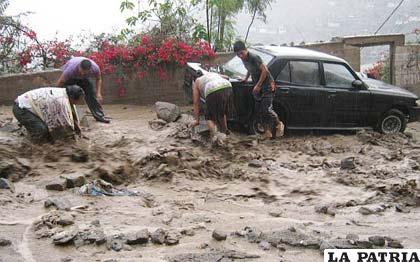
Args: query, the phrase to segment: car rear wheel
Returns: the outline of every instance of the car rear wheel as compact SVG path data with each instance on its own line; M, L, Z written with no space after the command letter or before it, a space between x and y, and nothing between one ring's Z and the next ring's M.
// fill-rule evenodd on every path
M406 127L407 121L404 114L399 110L397 109L391 109L386 113L384 114L378 124L378 131L384 134L389 134L401 132L405 132L404 131Z

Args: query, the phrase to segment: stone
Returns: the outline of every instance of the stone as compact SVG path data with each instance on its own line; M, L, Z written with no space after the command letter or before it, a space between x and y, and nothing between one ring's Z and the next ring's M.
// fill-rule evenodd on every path
M257 243L261 241L262 237L262 232L255 228L247 227L246 226L244 230L245 232L245 236L248 242L253 243Z
M404 248L404 247L401 243L400 241L396 240L392 239L394 240L390 240L387 242L387 246L391 248Z
M269 213L268 214L273 217L281 217L282 213L281 211L269 211Z
M86 184L87 182L86 178L83 174L75 173L71 173L73 174L65 175L64 178L66 181L66 187L69 188L80 187Z
M169 152L165 154L165 162L170 166L178 166L180 162L179 155L178 157L178 152Z
M146 229L144 229L137 232L131 233L127 235L126 239L127 239L126 243L130 245L143 244L144 244L148 243L150 235L149 231Z
M357 211L363 215L369 215L374 214L374 211L369 208L365 207L360 207L362 208L358 208L360 209Z
M93 172L94 173L101 179L112 184L116 185L120 185L124 183L125 181L125 179L124 174L121 173L111 172L108 170L101 167L97 167Z
M9 246L13 243L11 241L6 239L0 238L0 246Z
M71 156L71 160L74 162L82 163L90 161L89 160L89 152L85 150L79 149L78 149L73 152Z
M262 161L261 161L257 159L253 159L255 160L251 160L249 164L248 165L248 166L256 168L258 168L262 167L263 164Z
M350 244L354 245L357 243L355 242L359 240L359 236L355 234L348 234L346 237L346 238L350 243Z
M381 236L370 236L368 239L373 245L378 246L384 246L385 244L385 238Z
M410 213L410 209L407 208L407 207L400 204L397 204L395 207L396 211L402 213Z
M370 241L358 240L357 242L356 240L356 244L357 248L366 249L371 249L373 245L372 244Z
M121 251L124 247L125 243L125 238L123 234L118 234L120 235L115 235L111 236L106 239L106 245L109 250L113 250L117 252Z
M52 197L45 200L44 205L44 207L49 208L47 207L54 206L59 210L70 210L70 209L72 206L71 202L68 199L64 198L54 197Z
M182 229L180 233L183 235L189 236L193 236L195 235L195 231L191 228L186 228L188 229Z
M78 229L76 228L74 228L69 230L63 231L54 235L52 238L54 244L57 245L63 245L68 244L75 238L78 233Z
M77 238L81 241L81 245L88 244L92 244L101 245L108 241L102 229L94 226L95 227L90 227L83 230L84 231L79 231ZM109 240L111 241L111 237Z
M323 214L327 214L333 216L337 215L336 214L332 207L326 205L322 205L320 206L316 206L315 208L315 212L318 213Z
M70 257L64 257L66 258L62 258L61 261L62 262L70 262L74 260Z
M269 243L266 241L262 241L259 243L259 247L263 250L268 251L266 250L270 250L271 247L270 243Z
M356 168L355 163L355 158L353 157L348 157L342 160L341 161L341 165L340 163L341 169L354 169Z
M214 230L212 234L212 236L215 240L220 241L226 240L227 239L227 235L226 233L219 230Z
M12 182L11 183L8 179L4 178L0 178L0 189L8 189L12 192L15 192L15 188Z
M158 229L154 231L151 235L151 239L152 243L157 244L164 244L165 242L166 236L169 234L164 229L158 228Z
M169 232L166 237L165 240L165 244L170 245L175 245L179 243L180 236L178 236L180 235L173 232Z
M284 230L264 232L263 237L264 239L274 246L278 246L280 244L287 244L292 246L320 249L320 240L316 238L309 234L295 230L293 231L288 229Z
M159 101L155 103L157 116L160 119L164 120L169 123L169 122L173 122L177 120L181 114L181 110L180 109L177 105L171 103L163 102L159 102Z
M60 191L64 191L66 188L67 184L65 180L61 179L56 179L49 182L45 185L45 188L48 190Z
M59 217L56 222L57 224L62 226L66 226L74 224L74 217L71 215L67 213L61 213Z
M322 240L320 243L320 248L319 248L322 255L324 252L324 250L329 249L335 249L336 247L327 241L326 240Z

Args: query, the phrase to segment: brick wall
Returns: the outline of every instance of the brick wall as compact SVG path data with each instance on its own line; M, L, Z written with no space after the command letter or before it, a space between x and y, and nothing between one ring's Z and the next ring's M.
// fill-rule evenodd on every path
M396 47L395 63L396 65L395 71L395 75L396 85L403 87L415 93L420 96L420 45L410 45L406 46L400 46Z

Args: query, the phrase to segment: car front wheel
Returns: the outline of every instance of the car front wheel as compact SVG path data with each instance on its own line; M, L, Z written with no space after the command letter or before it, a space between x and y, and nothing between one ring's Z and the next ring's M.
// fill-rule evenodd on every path
M378 131L384 134L389 134L401 132L405 132L404 131L406 127L407 121L404 114L399 110L397 109L392 109L383 115L378 124Z

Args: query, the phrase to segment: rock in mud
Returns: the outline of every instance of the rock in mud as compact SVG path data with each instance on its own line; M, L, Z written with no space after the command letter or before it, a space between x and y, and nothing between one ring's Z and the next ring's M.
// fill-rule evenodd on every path
M61 245L70 244L73 239L75 238L78 233L78 229L76 228L72 228L74 229L67 230L56 234L52 237L53 243L57 245Z
M262 239L262 235L263 235L261 231L255 228L247 227L246 226L244 230L245 232L245 236L248 242L253 243L259 243Z
M180 108L177 105L165 102L157 102L155 103L157 116L159 119L162 119L168 123L176 121L181 114Z
M144 229L137 232L131 233L127 235L126 239L127 239L126 243L130 245L143 244L144 244L148 243L150 235L149 231L146 229Z
M89 160L89 152L85 150L81 149L78 149L73 152L71 156L71 160L74 162L82 163L90 161Z
M119 170L119 172L111 171L107 169L101 167L97 167L94 171L93 169L93 174L98 176L101 179L112 184L116 185L120 185L124 183L127 179L126 174L122 171L124 170Z
M262 241L259 243L259 247L263 250L268 251L266 250L270 250L271 247L270 243L269 243L266 241Z
M77 173L73 173L71 174L65 175L64 177L66 181L66 187L69 188L80 187L86 184L87 182L85 175Z
M58 191L62 191L66 190L67 182L65 180L61 179L55 179L55 180L48 182L45 186L46 189L49 190Z
M357 243L356 244L357 248L364 249L371 249L373 246L371 242L369 241L360 240L355 242Z
M330 242L326 240L322 240L320 243L320 248L319 248L322 255L324 252L324 250L329 249L335 249L336 247L330 243L328 243Z
M403 205L399 204L398 203L395 207L396 211L400 213L410 213L410 209Z
M384 211L385 209L386 208L382 206L379 206L375 207L363 207L359 208L358 212L362 214L363 215L367 215L376 214Z
M257 159L253 159L255 160L251 160L249 164L248 165L248 166L256 168L259 168L263 166L263 162Z
M336 213L333 207L326 205L320 205L322 206L317 206L315 207L315 211L316 213L325 214L332 216L335 216L336 214Z
M401 243L400 241L393 239L391 239L387 241L387 246L391 248L404 248L404 247Z
M151 239L152 243L157 244L164 244L165 242L166 237L168 234L168 232L163 229L159 228L151 234Z
M178 244L180 239L180 235L174 232L169 232L166 237L165 240L165 244L168 245L174 245Z
M6 239L0 238L0 247L3 246L9 246L13 243L11 241Z
M79 234L75 237L74 242L75 246L77 247L90 244L102 245L103 244L107 241L107 239L102 228L93 226L86 228L83 230L79 230Z
M74 224L74 217L71 215L67 213L61 213L56 221L57 224L62 226L66 226Z
M206 262L213 261L228 262L232 261L243 260L248 261L249 259L253 259L260 258L260 256L246 253L233 250L228 250L212 249L205 253L187 253L174 256L168 259L169 262Z
M355 234L348 234L346 237L346 238L349 242L350 244L354 245L357 243L355 242L359 240L359 236Z
M368 239L373 245L378 246L384 246L385 244L385 238L381 236L370 236Z
M52 197L53 198L48 198L44 203L44 207L49 208L47 207L54 206L59 210L70 210L70 209L72 206L71 202L67 199L66 198Z
M183 235L190 236L194 236L195 234L195 233L194 229L190 228L185 228L187 229L183 229L179 232Z
M117 234L119 235L114 235L107 238L106 241L106 245L109 250L113 250L117 252L121 251L124 247L126 240L124 235L122 234Z
M7 179L3 178L0 178L0 189L8 189L12 192L16 191L15 190L15 188L12 182L11 182Z
M215 240L220 241L226 240L227 238L227 234L225 232L218 230L214 230L212 234L212 236Z
M355 169L356 167L355 162L355 158L353 157L350 157L346 158L342 160L341 161L341 169Z
M293 246L311 248L319 249L320 245L320 240L308 234L302 232L286 229L288 230L273 231L264 233L264 239L268 241L271 245L287 244Z
M268 211L270 212L268 214L273 217L277 217L275 218L280 217L281 217L282 213L282 211L276 210L272 211Z
M152 120L148 122L151 129L155 131L162 130L167 124L168 123L164 120L160 119L154 119L156 120Z

